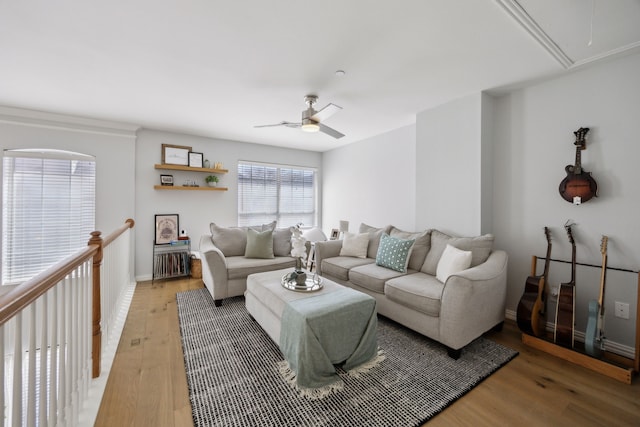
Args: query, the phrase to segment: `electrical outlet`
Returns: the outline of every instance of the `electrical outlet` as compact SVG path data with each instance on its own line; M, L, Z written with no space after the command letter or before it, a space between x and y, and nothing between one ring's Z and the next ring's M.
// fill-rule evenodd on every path
M627 303L617 302L616 300L615 305L615 317L621 318L624 319L629 319L629 304Z

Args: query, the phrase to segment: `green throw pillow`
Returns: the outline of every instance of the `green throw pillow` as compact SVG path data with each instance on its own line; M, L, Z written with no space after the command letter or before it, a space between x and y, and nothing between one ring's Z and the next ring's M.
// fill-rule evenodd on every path
M388 268L402 273L406 273L411 251L415 242L415 239L401 239L389 236L388 234L382 234L376 258L376 265Z
M245 253L245 257L250 258L258 258L265 259L274 258L273 245L273 230L257 231L251 228L247 229L247 230L247 243Z

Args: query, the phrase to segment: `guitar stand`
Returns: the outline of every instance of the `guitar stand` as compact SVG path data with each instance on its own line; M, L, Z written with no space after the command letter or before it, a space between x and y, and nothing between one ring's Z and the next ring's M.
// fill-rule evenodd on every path
M523 333L522 340L524 344L583 367L599 373L627 384L631 384L633 375L640 372L640 316L636 316L635 357L631 359L609 352L605 351L602 359L598 359L573 349L566 348L555 344L555 343ZM640 307L640 272L606 267L609 269L614 269L638 274L638 284L637 307ZM536 275L537 256L532 256L532 276ZM577 263L580 265L585 265L600 268L600 266ZM560 261L551 259L551 261Z

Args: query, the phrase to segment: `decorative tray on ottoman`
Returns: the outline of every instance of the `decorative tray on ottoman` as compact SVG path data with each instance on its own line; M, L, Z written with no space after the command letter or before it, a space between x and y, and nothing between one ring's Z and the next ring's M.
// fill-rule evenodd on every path
M298 283L295 279L291 277L291 272L283 276L281 281L281 285L286 289L293 291L302 292L313 292L318 291L323 288L322 279L321 277L315 276L315 278L306 278L305 283Z

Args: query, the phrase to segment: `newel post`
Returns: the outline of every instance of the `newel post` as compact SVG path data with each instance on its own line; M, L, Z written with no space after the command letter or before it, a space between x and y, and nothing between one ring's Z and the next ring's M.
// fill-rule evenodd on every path
M92 277L92 377L95 378L100 375L101 349L101 276L101 267L103 256L103 241L100 231L92 231L88 245L98 245L98 252L93 256Z

